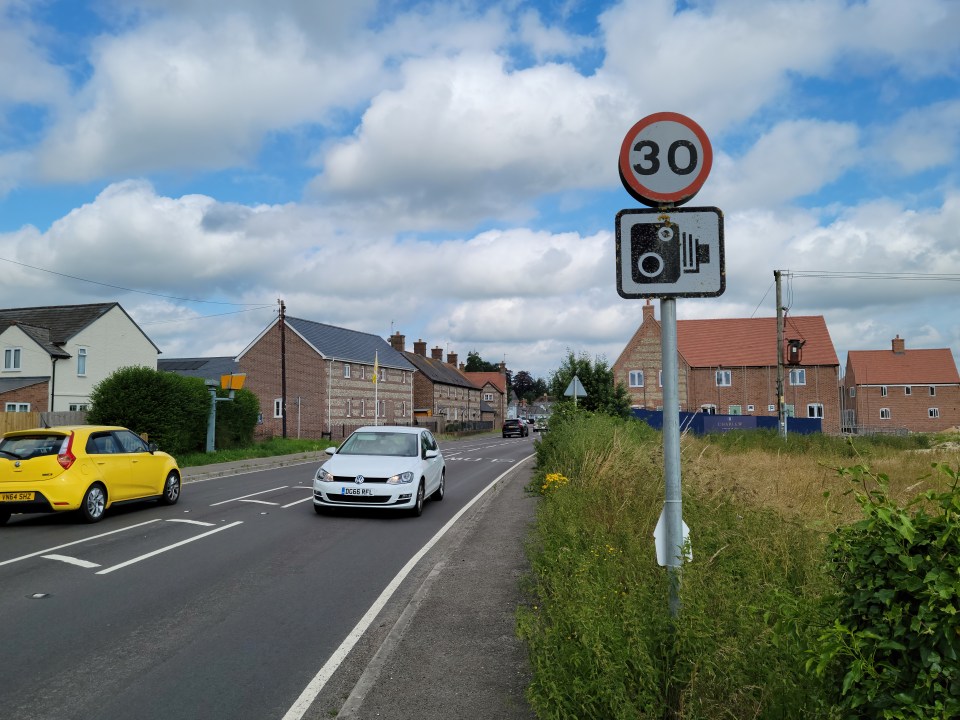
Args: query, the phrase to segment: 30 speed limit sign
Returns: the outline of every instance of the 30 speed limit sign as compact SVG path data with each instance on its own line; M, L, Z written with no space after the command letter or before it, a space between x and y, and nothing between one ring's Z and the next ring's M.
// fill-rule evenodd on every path
M669 204L679 205L688 201L699 191L709 174L712 164L712 148L705 132L696 122L681 114L670 112L660 112L645 117L630 129L622 142L619 159L619 173L625 188L637 200L651 207L658 207Z

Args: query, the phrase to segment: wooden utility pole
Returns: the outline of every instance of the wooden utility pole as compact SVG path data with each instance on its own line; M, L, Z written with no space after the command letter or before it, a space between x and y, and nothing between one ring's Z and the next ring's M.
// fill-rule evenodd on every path
M278 299L279 305L279 320L281 355L281 404L282 426L282 438L287 439L287 398L286 375L285 338L285 305L283 299Z
M786 408L784 394L784 324L782 294L782 273L778 270L774 271L776 291L777 333L777 398L778 430L782 437L786 438L787 431Z

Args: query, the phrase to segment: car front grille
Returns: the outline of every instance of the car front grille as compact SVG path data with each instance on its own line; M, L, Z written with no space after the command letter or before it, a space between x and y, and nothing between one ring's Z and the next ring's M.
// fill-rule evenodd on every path
M330 493L326 497L327 501L331 503L336 503L383 504L388 503L393 500L393 496L347 496Z
M334 481L342 483L355 483L355 476L334 476ZM381 484L386 483L388 478L381 478L364 476L364 483L379 483Z

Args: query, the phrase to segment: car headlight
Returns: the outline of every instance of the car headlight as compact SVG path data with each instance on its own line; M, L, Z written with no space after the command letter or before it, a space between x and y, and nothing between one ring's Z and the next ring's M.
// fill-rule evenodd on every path
M334 476L322 467L318 469L314 479L319 482L334 482L335 480Z
M387 484L404 484L411 483L414 478L414 472L407 471L392 476L387 479Z

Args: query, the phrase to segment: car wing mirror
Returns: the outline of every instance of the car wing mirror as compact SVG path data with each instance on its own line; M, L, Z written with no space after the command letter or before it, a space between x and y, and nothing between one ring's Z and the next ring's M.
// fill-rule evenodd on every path
M430 459L435 458L439 456L439 451L431 449L424 452L424 459Z
M148 445L148 452L153 453L159 450L158 444L154 442L150 442Z
M332 456L336 453L337 449L336 447L327 447L324 452L328 455Z

